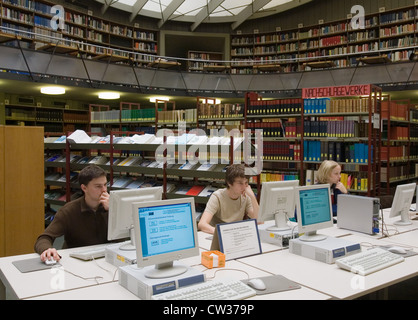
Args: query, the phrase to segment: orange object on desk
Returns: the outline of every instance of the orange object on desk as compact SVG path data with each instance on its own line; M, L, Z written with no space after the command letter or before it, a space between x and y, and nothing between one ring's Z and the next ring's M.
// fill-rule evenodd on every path
M217 267L225 267L225 256L222 252L215 250L211 251L202 252L201 257L201 264L210 269Z

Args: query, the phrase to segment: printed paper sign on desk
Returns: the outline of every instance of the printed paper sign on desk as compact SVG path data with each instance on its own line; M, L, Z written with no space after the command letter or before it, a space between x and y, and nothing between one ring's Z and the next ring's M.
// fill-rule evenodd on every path
M257 226L257 222L254 218L249 220L246 220L235 222L220 224L216 226L217 235L219 240L220 251L224 253L226 260L230 260L263 253L262 252L261 245Z

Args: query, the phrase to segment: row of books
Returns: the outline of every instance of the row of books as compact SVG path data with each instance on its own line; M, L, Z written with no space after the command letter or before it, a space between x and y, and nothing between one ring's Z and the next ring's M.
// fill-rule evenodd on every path
M340 138L363 137L367 137L368 123L363 122L359 122L355 120L334 120L326 121L325 118L321 119L317 121L315 120L304 120L304 137L335 137Z
M302 99L299 99L288 99L266 100L250 100L247 112L248 115L265 115L294 114L298 114L301 112L302 104Z
M367 172L358 172L354 173L350 172L342 172L340 181L348 190L367 191L368 183ZM305 175L305 185L313 185L318 183L317 175L318 171L317 170L313 170L307 169Z
M395 127L391 127L390 129L389 136L391 140L401 140L408 141L409 139L409 128L407 127L401 127L397 126Z
M158 123L176 123L180 121L184 121L187 123L196 123L197 117L197 110L195 109L183 109L181 110L180 110L158 111Z
M368 149L368 144L358 143L333 142L327 141L304 141L303 157L304 161L321 162L325 160L333 160L339 162L351 163L356 164L369 164Z
M247 122L247 129L256 130L263 130L263 137L284 137L284 129L281 122L277 122L275 121L269 122L266 118L265 120L261 122L262 121Z
M301 160L300 157L300 152L301 148L300 144L293 143L285 141L276 142L269 142L263 141L263 160L278 160L293 161L297 161Z
M290 180L298 180L300 175L296 172L280 172L268 171L264 171L260 173L260 183L267 182L281 181ZM249 183L254 184L258 183L258 176L253 176L249 178Z
M392 146L386 147L388 146L382 146L380 152L381 152L381 156L380 157L382 161L390 161L403 160L407 160L408 158L408 147L406 146Z
M390 113L390 119L393 120L398 120L405 121L409 119L408 113L409 111L409 106L405 104L399 103L395 101L388 101L386 100L381 102L381 118L384 119L388 119Z
M369 112L369 102L368 98L352 99L338 99L321 98L317 99L304 99L304 113L307 114L335 113L358 113Z
M244 113L244 105L240 104L215 104L199 103L197 107L197 112L199 116L199 119L222 118L226 118L243 117Z
M388 167L381 167L380 175L381 181L382 182L392 182L399 180L411 178L415 177L413 176L415 175L410 176L410 171L408 167L406 166L390 166ZM389 175L389 181L388 180L388 173Z
M155 108L147 108L145 109L129 109L121 110L121 115L120 120L121 122L138 121L155 121Z

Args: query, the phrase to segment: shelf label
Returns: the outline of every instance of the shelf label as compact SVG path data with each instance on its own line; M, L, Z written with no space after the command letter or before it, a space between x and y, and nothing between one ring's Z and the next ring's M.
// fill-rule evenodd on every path
M334 97L357 96L363 96L370 95L371 91L371 85L352 85L350 86L338 86L330 87L310 88L306 88L302 89L302 98L305 99L313 98Z

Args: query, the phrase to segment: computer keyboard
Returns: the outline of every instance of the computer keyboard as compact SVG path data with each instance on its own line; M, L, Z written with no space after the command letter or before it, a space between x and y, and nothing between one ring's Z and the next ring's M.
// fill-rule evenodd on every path
M108 245L103 245L105 246L100 246L92 248L86 249L81 249L77 251L70 253L70 257L72 257L87 261L90 260L101 258L105 256L105 250L107 246Z
M172 291L151 296L153 300L242 300L256 295L256 291L239 280L230 280L228 281L210 281L182 288Z
M404 261L404 257L398 255L381 248L376 247L369 250L358 253L336 260L336 264L341 268L364 276L391 266Z

